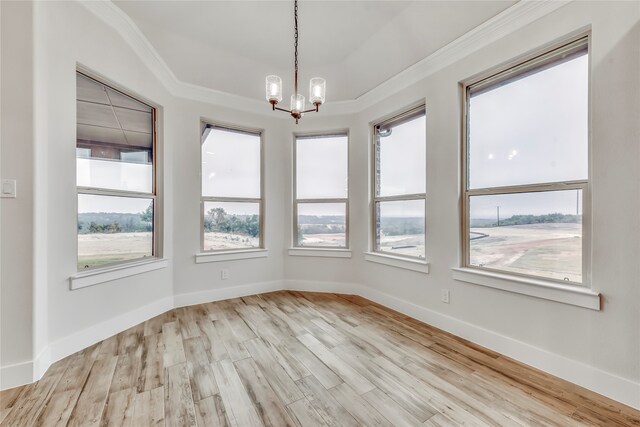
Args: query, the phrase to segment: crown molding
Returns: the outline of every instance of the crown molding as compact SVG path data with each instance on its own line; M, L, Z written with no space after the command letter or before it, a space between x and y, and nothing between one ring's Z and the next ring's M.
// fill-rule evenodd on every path
M328 103L323 106L323 112L327 115L352 114L360 112L476 51L561 8L574 0L520 0L519 2L478 26L355 99ZM172 71L153 46L129 16L109 0L97 1L86 1L78 0L83 6L108 25L115 29L151 71L173 96L216 105L225 106L239 110L274 117L263 101L233 94L181 81Z

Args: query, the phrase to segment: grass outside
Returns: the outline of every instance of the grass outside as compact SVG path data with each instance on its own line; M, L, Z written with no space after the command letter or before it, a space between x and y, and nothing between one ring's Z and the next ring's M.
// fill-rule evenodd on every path
M236 249L240 249L255 248L259 247L259 238L250 236L229 233L211 232L206 232L204 235L204 250L207 251L211 250Z
M576 282L582 282L582 224L532 224L515 226L471 228L472 238L470 245L470 264L510 272Z
M78 234L78 270L80 271L85 269L119 262L143 258L152 256L152 232L134 232L130 233L102 233Z

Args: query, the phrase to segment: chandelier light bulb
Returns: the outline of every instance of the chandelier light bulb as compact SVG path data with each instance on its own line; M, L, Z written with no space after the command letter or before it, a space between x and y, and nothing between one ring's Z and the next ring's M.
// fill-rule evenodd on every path
M282 101L282 80L279 76L271 75L266 77L266 98L268 102L273 103L278 103Z
M310 93L309 98L311 103L315 105L319 105L325 102L326 81L322 78L317 77L310 80Z
M304 111L305 103L305 98L302 94L291 95L291 104L290 108L293 113L300 113Z

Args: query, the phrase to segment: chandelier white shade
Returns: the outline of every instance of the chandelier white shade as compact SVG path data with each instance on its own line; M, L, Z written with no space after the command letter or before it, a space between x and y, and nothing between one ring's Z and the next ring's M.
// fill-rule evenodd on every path
M282 95L282 80L279 76L271 75L266 77L266 97L267 101L271 102L275 101L276 103L281 102L283 98Z
M323 104L325 100L326 82L324 78L315 77L310 80L310 88L309 101L314 104Z

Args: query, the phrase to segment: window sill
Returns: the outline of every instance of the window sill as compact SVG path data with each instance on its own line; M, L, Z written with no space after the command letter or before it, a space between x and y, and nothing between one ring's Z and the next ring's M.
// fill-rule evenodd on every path
M70 289L75 290L107 282L140 274L147 272L168 267L168 259L153 259L109 267L87 271L79 272L69 277Z
M347 249L329 248L305 248L300 247L296 248L289 248L288 253L289 256L321 257L338 258L351 258L352 254L351 250Z
M268 256L268 249L247 249L245 250L222 251L218 252L209 252L199 253L195 255L195 261L197 264L204 263L229 261L258 258L263 258Z
M427 274L429 273L429 264L425 261L417 260L395 256L371 252L365 252L365 260L367 261L386 265Z
M545 280L513 276L513 275L490 272L468 268L452 268L452 277L456 280L511 292L540 298L595 310L601 310L601 305L600 294L590 289L561 284Z

